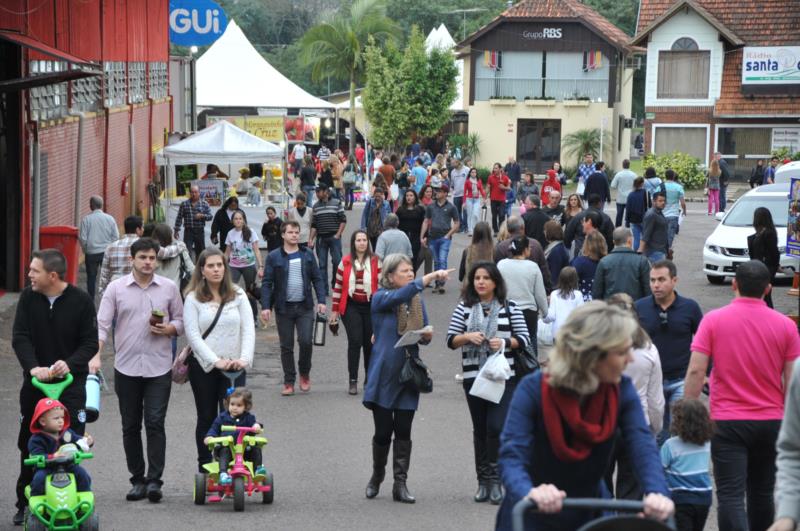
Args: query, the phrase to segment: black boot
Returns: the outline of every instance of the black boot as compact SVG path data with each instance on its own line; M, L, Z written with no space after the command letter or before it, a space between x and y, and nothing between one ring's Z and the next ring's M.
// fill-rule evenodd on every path
M473 435L474 455L476 472L478 483L478 488L474 496L474 501L480 503L488 501L489 497L489 475L486 442L485 438Z
M415 503L415 499L409 492L406 485L407 475L410 464L410 458L412 443L410 440L400 440L394 439L393 460L394 482L392 494L394 501L398 501L404 503Z
M498 505L502 502L504 495L503 489L499 474L497 463L499 448L499 438L490 438L487 439L487 455L488 465L490 472L490 478L489 499L491 504Z
M372 444L373 464L373 472L366 488L365 494L368 499L374 498L378 495L380 486L385 477L385 468L387 463L390 445L380 445L373 440Z

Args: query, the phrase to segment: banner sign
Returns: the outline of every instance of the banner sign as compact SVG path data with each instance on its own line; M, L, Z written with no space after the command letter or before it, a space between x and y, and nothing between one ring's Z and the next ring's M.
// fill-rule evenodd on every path
M284 128L287 142L292 143L305 142L304 116L286 116L284 119Z
M199 187L200 199L204 200L212 207L217 207L222 205L224 197L225 181L221 179L203 179L191 181L191 185Z
M792 178L790 186L789 203L789 213L787 223L787 238L785 255L800 259L800 178Z
M169 9L169 22L170 42L177 45L186 46L197 46L210 45L224 33L228 23L227 18L222 8L212 0L170 0Z
M800 84L800 46L782 46L780 47L747 47L743 48L742 72L742 85L766 85L770 86Z
M304 142L308 144L319 144L320 140L321 121L321 117L314 117L304 116Z
M277 116L208 116L207 121L209 126L221 120L225 120L255 136L265 140L276 144L284 140L284 116Z
M777 151L784 148L788 149L790 153L794 153L800 151L800 128L772 128L772 152Z

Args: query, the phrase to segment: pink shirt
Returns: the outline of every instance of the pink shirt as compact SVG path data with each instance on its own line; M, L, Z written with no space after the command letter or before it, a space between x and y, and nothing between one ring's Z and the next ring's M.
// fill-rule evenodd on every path
M149 320L153 309L161 309L164 313L164 322L175 326L179 335L183 334L183 305L178 288L173 281L155 274L150 284L143 289L136 282L132 272L109 283L103 295L97 315L99 340L105 343L110 334L113 319L117 319L114 333L115 361L115 369L127 376L140 377L155 377L164 375L171 370L172 362L171 337L152 334L149 328Z
M707 313L701 322L690 350L710 356L713 363L710 380L710 407L712 420L777 420L783 418L784 406L784 393L783 380L784 364L800 356L800 339L796 326L789 318L767 307L763 300L738 296L730 305Z

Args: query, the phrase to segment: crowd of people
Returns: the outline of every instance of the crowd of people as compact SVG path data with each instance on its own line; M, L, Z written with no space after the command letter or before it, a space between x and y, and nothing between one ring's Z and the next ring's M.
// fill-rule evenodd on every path
M253 365L257 326L275 321L279 338L284 397L310 392L315 316L325 315L334 334L342 320L347 338L347 393L358 396L362 364L362 402L373 414L372 471L364 495L378 496L392 449L394 501L415 503L408 486L412 424L421 394L430 390L420 352L433 342L462 352L461 380L471 420L477 488L473 501L499 505L497 529L511 529L511 508L520 498L532 498L539 510L526 518L529 529L576 529L597 514L561 509L564 497L609 497L644 500L644 515L663 520L674 513L680 530L703 530L713 495L708 461L713 462L720 530L791 529L800 521L797 386L791 370L800 350L797 326L768 305L778 244L768 209L757 209L751 259L737 267L731 304L704 314L697 301L677 292L679 276L672 256L686 206L678 174L668 169L661 178L652 167L637 177L627 160L613 177L588 153L576 172L577 192L566 195L567 177L556 163L541 184L514 160L495 164L486 180L455 151L433 156L414 143L401 157L358 145L352 157L322 147L315 156L300 143L292 150L297 190L285 220L270 206L260 233L250 227L235 195L214 213L193 185L173 224L145 224L137 215L126 218L121 239L114 219L103 212L102 198L93 197L79 237L86 256L87 291L66 283L64 255L53 249L35 251L14 324L13 346L25 374L20 395L21 427L18 442L21 458L27 457L37 401L43 397L29 377L46 381L72 373L76 382L60 397L76 435L85 433L85 378L101 369L104 344L114 348L113 378L122 426L122 441L132 485L126 499L160 501L166 449L165 422L179 335L189 344L188 375L197 411L195 438L199 471L214 458L205 442L217 434L220 415L255 424L246 373ZM422 294L446 294L452 239L463 232L469 240L458 267L459 287L445 338L434 338ZM368 193L347 249L341 242L358 186ZM20 463L15 523L21 523L31 471ZM708 184L721 185L718 165L711 165ZM710 375L709 408L698 400ZM603 211L612 200L616 202L616 220ZM212 246L206 247L205 228L210 221ZM140 435L144 422L146 451Z

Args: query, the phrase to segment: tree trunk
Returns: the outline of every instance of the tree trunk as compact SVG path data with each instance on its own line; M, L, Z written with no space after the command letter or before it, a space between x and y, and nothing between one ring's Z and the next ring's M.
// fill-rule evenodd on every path
M350 128L349 151L350 156L355 156L355 148L357 135L356 128L356 118L355 95L356 87L355 72L351 72L350 81L350 93L349 97L350 105L349 116Z

